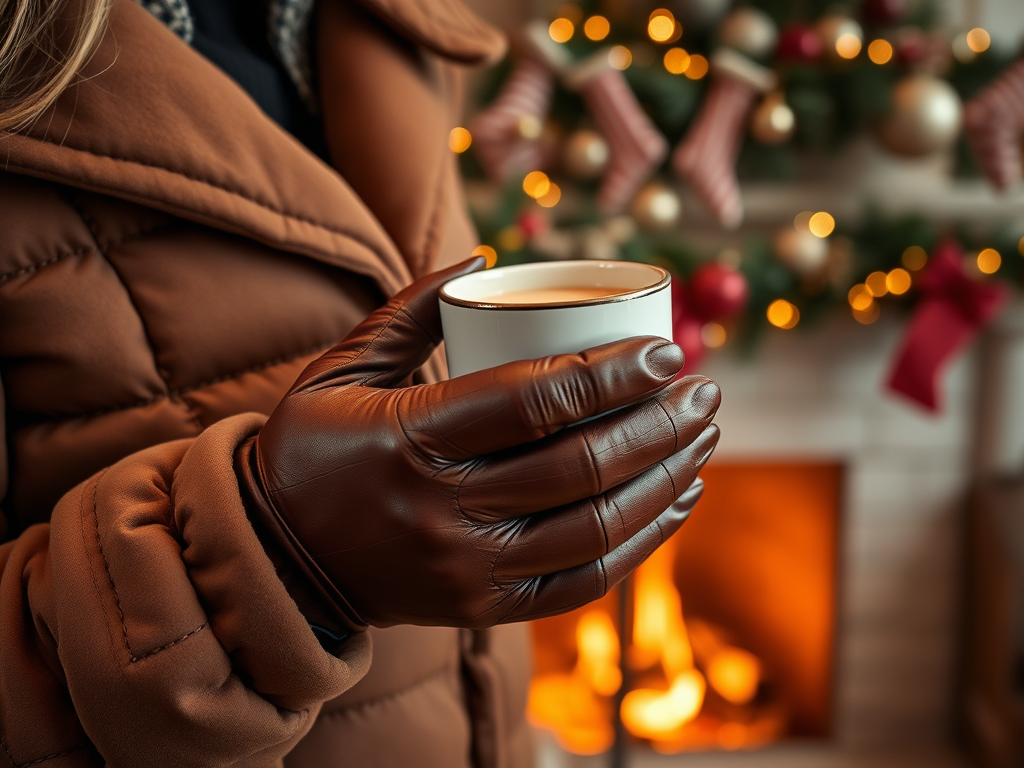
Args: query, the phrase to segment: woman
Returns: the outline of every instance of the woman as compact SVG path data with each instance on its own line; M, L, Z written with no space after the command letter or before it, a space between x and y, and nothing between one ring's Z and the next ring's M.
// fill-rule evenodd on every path
M442 383L436 293L442 281L483 265L462 261L473 246L445 137L455 122L459 63L490 62L503 52L500 37L453 0L320 0L303 44L302 3L271 4L276 59L245 28L245 4L162 4L155 18L130 0L6 0L0 9L0 351L6 442L0 466L5 531L0 553L0 759L13 766L524 766L532 762L523 712L527 665L522 625L495 626L571 609L604 593L680 526L702 491L695 475L716 443L717 388L702 378L670 384L683 363L678 347L653 339L633 339L577 355L520 363ZM631 402L636 404L578 427L565 426Z

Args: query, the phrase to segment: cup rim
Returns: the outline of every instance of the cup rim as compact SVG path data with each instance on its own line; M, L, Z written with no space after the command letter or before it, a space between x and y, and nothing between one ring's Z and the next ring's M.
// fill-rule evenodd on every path
M585 306L593 306L621 302L646 296L668 288L671 282L671 275L667 270L654 265L637 262L587 260L565 260L548 262L533 262L494 268L481 272L475 272L455 278L442 286L439 291L439 298L442 302L455 306L478 309L519 311L526 310L543 310ZM659 279L651 285L603 297L540 304L536 303L500 303L458 298L451 295L447 289L450 284L482 274L493 274L498 271L508 271L526 268L542 269L576 264L610 268L633 267L651 270L660 275Z

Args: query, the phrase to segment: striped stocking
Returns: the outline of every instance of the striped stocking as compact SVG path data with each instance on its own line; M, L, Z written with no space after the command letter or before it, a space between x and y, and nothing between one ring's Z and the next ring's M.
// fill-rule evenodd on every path
M621 71L614 69L607 65L607 56L601 53L600 58L591 59L565 78L568 87L579 91L610 150L609 164L598 191L598 205L605 214L621 212L628 204L665 158L668 152L667 142L642 109Z
M967 103L965 110L965 132L975 156L984 172L994 186L1003 191L1020 181L1022 176L1021 137L1024 132L1024 61L1018 61L995 81Z
M469 126L477 157L489 176L498 181L506 181L513 172L526 172L538 169L543 161L543 153L538 141L539 130L548 112L555 83L555 75L545 65L531 58L523 58L518 61L495 101L474 119Z
M687 181L712 215L726 228L736 228L743 220L743 207L735 171L735 165L749 113L759 92L765 92L774 85L774 74L733 51L721 50L714 55L712 65L712 84L688 134L673 154L672 163L675 172Z

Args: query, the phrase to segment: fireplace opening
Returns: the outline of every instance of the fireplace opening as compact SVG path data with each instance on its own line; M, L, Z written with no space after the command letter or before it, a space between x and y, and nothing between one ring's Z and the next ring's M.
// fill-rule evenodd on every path
M586 756L611 750L616 737L616 719L631 743L665 753L717 749L751 749L788 738L829 738L831 730L841 465L826 463L721 463L711 463L702 473L706 486L704 497L680 533L662 547L627 581L628 600L622 604L620 589L581 610L532 623L535 667L528 712L534 725L549 730L565 751Z

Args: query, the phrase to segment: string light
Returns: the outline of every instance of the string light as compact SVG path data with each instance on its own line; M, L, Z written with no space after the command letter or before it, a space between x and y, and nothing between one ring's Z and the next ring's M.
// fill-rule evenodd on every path
M870 325L877 321L881 313L880 305L876 302L872 302L870 306L863 310L854 309L852 313L855 320L864 325Z
M548 208L554 207L559 201L561 197L561 189L556 183L549 183L548 191L536 198L537 202L543 207Z
M621 70L628 69L632 62L633 58L632 54L629 48L621 45L616 45L609 50L608 57L609 65L616 69Z
M452 129L449 135L449 146L452 152L460 154L466 151L471 146L472 138L470 131L463 127L459 126Z
M523 182L523 189L526 194L535 199L539 199L548 193L551 187L551 183L549 178L543 171L532 171L525 176Z
M928 257L926 252L921 246L913 245L905 249L901 257L901 261L904 267L911 271L919 271L926 265Z
M883 39L876 39L869 44L868 49L868 57L875 65L883 65L887 63L891 60L893 53L893 47L889 42Z
M551 39L558 43L564 43L569 41L573 36L575 29L574 23L567 18L561 17L551 22L548 32Z
M966 34L966 42L969 48L975 53L982 53L990 48L991 40L990 34L984 29L979 27L971 30Z
M667 71L673 74L677 75L685 73L690 63L691 57L683 48L674 47L669 49L665 54L663 58L664 65Z
M906 270L902 268L895 268L886 275L886 285L889 292L894 295L901 295L907 292L912 284L912 279L910 273Z
M587 19L584 25L584 34L589 40L596 41L600 41L606 38L610 32L610 24L607 18L599 15L594 15Z
M1001 254L993 248L987 248L978 253L977 260L977 265L979 270L985 274L993 274L1000 269L1002 261Z
M828 237L834 230L835 226L835 220L829 213L822 211L811 216L808 222L808 227L811 233L820 238Z
M650 14L648 26L648 34L651 39L656 42L666 42L672 39L676 30L676 22L673 14L668 9L657 9Z
M803 211L795 215L793 225L798 232L806 233L810 233L810 223L813 213L809 211Z
M874 302L872 295L865 284L861 283L854 286L849 290L847 298L852 309L859 312L863 312L869 309Z
M703 56L699 54L694 54L690 56L689 64L685 71L686 77L692 80L699 80L706 76L709 70L709 64L707 59Z
M861 50L862 46L862 42L859 36L851 33L844 33L837 38L835 45L837 54L844 59L851 60L857 57Z
M887 280L887 276L885 272L879 271L874 271L865 279L865 287L872 297L878 298L888 294Z
M712 349L719 348L724 345L727 339L727 333L725 327L716 322L710 322L703 325L701 329L701 339L705 346Z
M798 324L800 316L798 308L789 301L782 299L777 299L771 303L767 309L766 315L769 322L776 327L787 330L794 328Z
M472 251L472 256L476 257L483 256L486 260L486 268L492 268L497 263L498 257L496 250L492 247L487 245L480 245Z

